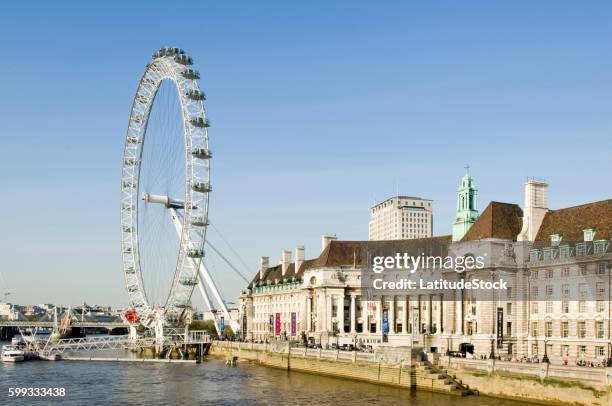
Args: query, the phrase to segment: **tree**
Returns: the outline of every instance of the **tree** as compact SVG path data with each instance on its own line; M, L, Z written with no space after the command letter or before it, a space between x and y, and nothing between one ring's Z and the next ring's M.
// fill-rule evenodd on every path
M207 332L208 334L215 335L217 334L214 322L213 320L195 320L193 321L192 321L189 327L190 330L203 330Z
M224 334L226 338L234 338L235 336L235 334L231 327L229 325L225 325L224 328Z
M204 330L209 334L213 336L217 336L217 333L214 322L213 320L195 320L190 323L189 330ZM235 338L235 333L229 325L225 324L224 327L224 337L229 338Z

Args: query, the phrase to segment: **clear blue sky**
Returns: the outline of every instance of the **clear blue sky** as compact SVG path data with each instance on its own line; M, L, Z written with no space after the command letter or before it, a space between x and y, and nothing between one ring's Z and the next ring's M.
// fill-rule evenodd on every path
M283 250L305 243L308 258L319 254L321 234L332 232L345 239L366 239L370 205L395 193L397 183L400 193L434 198L435 234L449 234L455 206L455 190L468 162L479 190L479 209L491 201L523 202L522 184L527 176L545 177L550 183L550 207L556 208L612 197L612 7L609 2L384 2L105 2L85 6L83 1L0 5L2 49L0 56L0 226L0 269L10 288L13 302L101 303L116 305L127 303L120 263L118 211L120 165L124 135L135 86L151 53L165 43L182 47L195 59L208 98L211 144L214 151L211 216L255 272L259 255L269 255L275 264ZM244 283L219 266L222 291L229 299L235 298Z

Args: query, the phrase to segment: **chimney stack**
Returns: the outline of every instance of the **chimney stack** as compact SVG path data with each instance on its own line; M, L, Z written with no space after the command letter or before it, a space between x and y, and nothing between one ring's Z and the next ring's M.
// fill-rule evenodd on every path
M282 276L284 277L288 269L291 262L291 258L292 254L290 250L284 250L282 253L281 260Z
M304 246L301 246L301 245L296 247L295 256L295 273L297 274L305 259L305 250Z
M337 236L335 235L330 234L326 234L322 236L322 248L321 252L323 252L325 250L332 240L337 240Z
M523 224L522 229L517 238L518 241L534 241L543 220L544 216L548 210L548 184L542 180L528 179L525 185L525 204L523 210Z
M259 273L260 279L261 280L265 277L265 273L266 273L269 267L269 257L265 256L261 256L260 261L260 269Z

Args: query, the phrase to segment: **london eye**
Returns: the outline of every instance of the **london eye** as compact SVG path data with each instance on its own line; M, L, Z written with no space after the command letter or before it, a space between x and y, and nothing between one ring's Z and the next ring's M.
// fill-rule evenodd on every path
M163 328L182 326L188 323L192 316L192 295L198 285L206 306L212 311L215 307L212 302L216 301L222 311L227 315L227 308L211 275L204 264L210 194L212 190L210 182L210 165L212 154L209 148L209 123L204 104L206 97L198 85L199 73L193 66L193 60L181 48L163 47L153 54L140 80L132 105L125 142L122 166L120 207L121 219L121 244L124 278L131 308L143 325L156 330L156 336L163 335Z

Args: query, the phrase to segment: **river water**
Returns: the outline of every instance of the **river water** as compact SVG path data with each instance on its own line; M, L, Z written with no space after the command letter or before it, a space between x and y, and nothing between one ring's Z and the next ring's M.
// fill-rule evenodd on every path
M472 396L462 398L426 392L417 392L296 372L289 372L242 362L235 367L226 366L222 359L209 358L200 364L134 363L121 362L63 361L52 362L32 361L15 364L0 364L0 404L46 404L79 405L83 404L176 405L309 405L364 405L368 404L393 405L477 405L514 406L522 403L512 401ZM64 388L67 394L62 398L34 397L16 399L8 397L9 387Z

